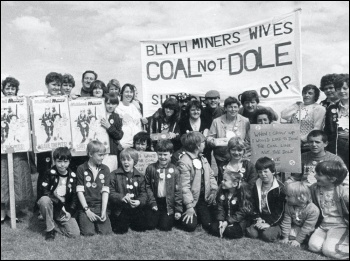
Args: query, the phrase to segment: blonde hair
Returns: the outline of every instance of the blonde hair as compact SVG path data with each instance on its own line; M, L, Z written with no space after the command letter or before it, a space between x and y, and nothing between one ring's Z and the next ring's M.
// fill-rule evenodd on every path
M95 140L92 141L88 143L86 151L88 156L90 157L90 153L91 155L97 152L105 153L106 152L106 148L103 144L102 142Z
M231 158L231 155L230 150L235 148L240 149L244 151L246 150L246 146L244 140L240 137L232 137L229 141L228 143L227 150Z
M293 196L295 197L302 202L306 203L312 201L311 194L311 192L308 186L302 182L298 181L294 182L293 182L286 185L285 190L285 194L289 196Z
M134 163L134 167L138 162L139 156L138 152L134 149L130 148L127 148L123 150L120 154L120 159L125 159L129 160L130 158L133 159Z

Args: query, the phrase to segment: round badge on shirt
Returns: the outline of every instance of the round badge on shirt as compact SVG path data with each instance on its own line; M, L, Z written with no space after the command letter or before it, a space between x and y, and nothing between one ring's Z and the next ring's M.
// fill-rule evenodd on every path
M87 170L86 172L85 170L84 175L87 176L88 174Z
M87 182L86 185L87 188L90 188L91 187L91 183L89 182Z
M90 182L91 180L91 178L92 177L88 176L86 177L86 181Z
M174 169L172 168L171 167L168 171L170 172L168 173L174 173Z
M104 174L100 174L99 177L101 180L104 179L105 175L104 177Z
M170 179L171 177L170 173L169 175L168 173L167 178Z
M96 188L97 186L98 185L94 182L93 184L92 182L92 188Z
M134 182L134 186L137 187L138 187L138 182Z
M114 120L112 119L110 119L110 124L114 124Z
M73 172L72 171L71 176L75 178L76 176L77 175Z
M53 169L51 169L50 173L51 171L51 174L56 174L56 171Z

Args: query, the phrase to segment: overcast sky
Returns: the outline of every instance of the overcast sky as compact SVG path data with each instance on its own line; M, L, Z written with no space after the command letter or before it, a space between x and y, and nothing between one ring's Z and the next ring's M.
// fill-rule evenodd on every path
M303 73L303 85L310 83L318 85L322 76L328 73L349 73L349 2L323 2L319 1L307 2L294 1L288 2L219 2L84 2L19 2L1 1L1 78L11 75L19 80L21 92L27 95L38 90L46 91L44 79L47 74L52 71L72 74L76 81L76 87L81 88L81 75L87 69L98 72L99 79L106 83L114 77L123 84L129 82L135 84L140 90L142 85L141 74L140 40L173 38L210 33L243 25L293 11L297 8L302 8L301 18Z

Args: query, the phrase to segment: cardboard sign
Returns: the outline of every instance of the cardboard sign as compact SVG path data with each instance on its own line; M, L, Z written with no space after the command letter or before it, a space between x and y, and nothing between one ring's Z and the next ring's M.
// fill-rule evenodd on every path
M155 112L169 96L175 97L179 93L184 92L199 97L203 101L206 92L213 89L219 91L222 99L232 96L236 97L244 91L253 89L257 91L260 97L261 105L267 105L273 107L276 112L280 112L287 102L291 104L301 99L301 24L300 19L301 9L286 14L276 15L268 19L241 26L202 35L196 35L166 39L154 39L141 42L142 76L144 115L149 116Z
M13 96L11 97L2 97L1 100L1 154L21 152L27 152L32 150L31 141L31 135L29 117L28 105L27 98L22 96Z
M68 99L66 96L40 96L36 97L30 97L32 127L33 129L33 136L34 152L37 153L54 150L58 147L71 147L71 138L69 114Z
M215 138L214 141L215 146L219 147L220 146L228 146L228 141L231 139L229 138Z
M72 138L72 156L83 156L87 155L86 148L88 143L93 140L97 140L103 143L106 148L106 153L110 152L109 136L105 128L101 126L100 120L103 118L107 119L105 106L104 99L98 98L81 98L69 101L70 117L71 128Z
M167 140L171 139L170 136L170 134L168 133L154 133L150 135L150 138L154 141L163 140Z
M158 161L158 157L156 152L140 152L139 150L139 159L137 164L135 167L141 174L145 175L146 169L149 165Z
M277 171L284 172L290 172L301 173L301 165L300 132L300 126L297 124L273 124L257 125L253 124L250 128L250 134L252 154L252 163L255 163L260 158L266 156L272 158L275 162Z

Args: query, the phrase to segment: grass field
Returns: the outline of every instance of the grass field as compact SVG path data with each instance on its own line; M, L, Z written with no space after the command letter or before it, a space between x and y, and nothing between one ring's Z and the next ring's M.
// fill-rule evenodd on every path
M75 259L79 260L102 259L149 259L171 259L175 260L182 259L208 259L231 260L250 259L291 260L328 260L325 257L303 250L280 244L269 244L261 241L245 238L237 240L229 240L217 238L209 235L199 226L194 233L188 233L174 228L172 232L149 231L142 233L131 231L124 235L117 235L113 234L108 236L80 237L76 239L69 239L57 234L55 242L46 242L44 238L44 232L45 226L43 221L39 221L36 217L31 216L27 216L22 223L18 224L17 230L11 230L9 221L5 222L1 227L1 260L12 260L35 259L56 260Z

